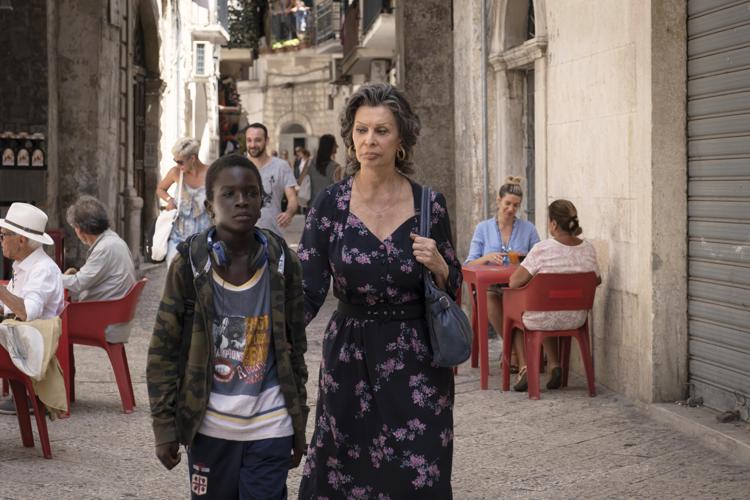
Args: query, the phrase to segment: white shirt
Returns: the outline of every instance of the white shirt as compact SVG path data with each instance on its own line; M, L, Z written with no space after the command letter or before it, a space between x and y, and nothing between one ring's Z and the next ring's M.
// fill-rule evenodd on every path
M62 274L56 263L45 252L43 248L39 247L21 261L13 261L13 278L8 286L8 291L23 300L28 321L39 319L50 319L60 315L64 307L64 295L62 281ZM4 313L9 314L13 312L3 303Z

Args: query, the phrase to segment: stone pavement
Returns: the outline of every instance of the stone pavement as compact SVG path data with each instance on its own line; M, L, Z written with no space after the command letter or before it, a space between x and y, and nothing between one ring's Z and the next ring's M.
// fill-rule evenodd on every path
M478 370L462 366L456 379L455 442L453 481L455 499L552 498L750 498L750 465L706 448L702 441L653 420L628 400L601 387L597 398L587 397L582 379L573 377L569 389L542 394L541 401L529 401L525 394L499 392L499 371L496 366L491 372L490 390L479 391ZM149 281L142 297L132 338L127 347L137 404L134 414L122 415L119 397L106 354L100 349L77 347L77 399L70 418L48 423L53 459L44 460L37 440L35 448L22 448L15 416L0 415L0 498L30 498L83 499L106 498L171 499L188 498L189 487L185 463L170 471L163 470L153 454L145 378L145 354L165 275L164 265L146 272ZM309 328L309 402L314 411L323 328L335 305L331 298ZM291 498L295 498L299 480L299 469L291 472L288 483ZM302 221L297 217L288 239L296 242ZM499 344L495 339L491 352L492 359L497 359Z

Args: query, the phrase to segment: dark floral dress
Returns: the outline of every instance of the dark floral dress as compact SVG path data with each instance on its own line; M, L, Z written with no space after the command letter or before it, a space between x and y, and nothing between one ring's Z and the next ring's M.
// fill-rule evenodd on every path
M452 370L432 366L425 321L421 319L394 321L354 319L335 311L324 334L314 434L310 442L299 495L299 499L444 499L452 497L451 486L454 383ZM333 278L334 294L340 301L358 305L419 303L423 298L422 269L413 256L410 233L418 233L421 186L412 182L416 215L407 220L382 242L349 210L353 178L349 177L327 189L314 203L308 214L298 253L302 263L306 323L314 317L323 303ZM443 194L432 193L431 234L450 269L448 290L457 291L461 282L460 266L452 246L449 219Z

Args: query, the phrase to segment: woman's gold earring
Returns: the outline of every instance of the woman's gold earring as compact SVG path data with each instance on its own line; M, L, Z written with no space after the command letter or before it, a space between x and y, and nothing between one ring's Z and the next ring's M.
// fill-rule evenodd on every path
M397 154L396 156L399 161L404 161L406 158L406 152L402 145L397 152Z
M348 156L351 158L356 158L356 153L354 148L353 145L352 145L347 148Z

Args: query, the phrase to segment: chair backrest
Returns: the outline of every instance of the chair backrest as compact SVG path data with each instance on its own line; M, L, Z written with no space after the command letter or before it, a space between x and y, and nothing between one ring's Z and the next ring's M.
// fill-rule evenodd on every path
M523 311L557 311L588 310L592 308L597 284L597 275L593 272L585 273L537 273L522 289L523 303L522 307Z
M73 337L79 336L84 332L100 332L103 336L104 328L110 324L128 323L134 318L139 298L148 279L144 278L135 283L124 297L119 299L102 301L88 301L71 303L69 307L68 322L69 329Z

